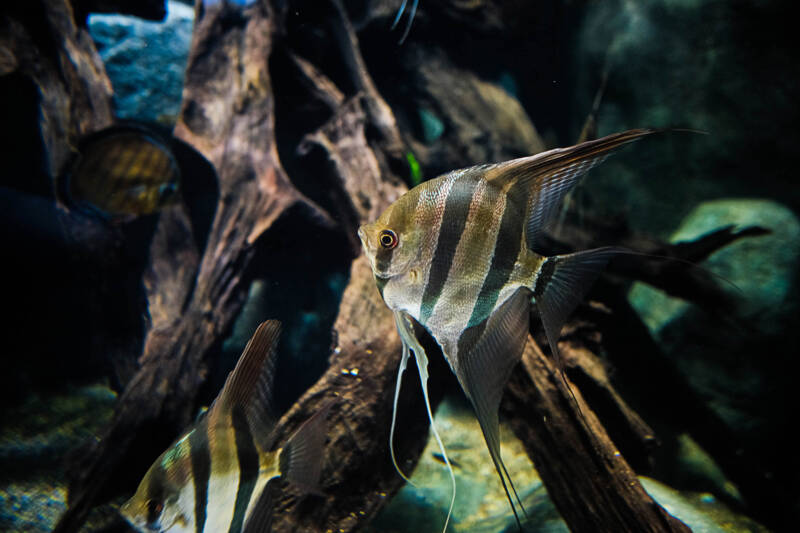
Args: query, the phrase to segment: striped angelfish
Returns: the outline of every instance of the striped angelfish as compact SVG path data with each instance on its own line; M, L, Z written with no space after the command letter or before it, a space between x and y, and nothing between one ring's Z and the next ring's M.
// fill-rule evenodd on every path
M277 420L272 402L271 390L277 341L280 334L280 322L268 320L259 326L209 411L195 425L164 452L147 471L134 496L119 508L122 516L140 532L247 533L267 531L270 525L272 506L268 482L282 475L304 490L315 493L321 468L322 448L325 438L325 419L328 407L321 409L291 436L284 447L270 451L276 440L272 434Z
M580 177L621 146L651 134L656 130L631 130L562 149L557 149L515 160L457 170L414 187L385 210L376 222L360 227L359 236L385 303L394 313L403 348L395 395L395 412L401 377L412 351L415 356L430 420L433 425L427 391L427 356L417 336L422 325L437 342L474 409L515 517L520 520L511 494L516 492L500 456L498 409L504 387L515 364L520 360L527 337L531 302L537 304L552 352L559 362L556 342L563 324L617 248L603 248L550 257L537 253L564 197ZM450 463L434 426L432 430L449 468ZM391 457L397 469L392 443L395 420L393 416L390 440ZM450 510L455 498L455 479L450 468L453 495Z
M66 207L113 221L123 221L154 213L181 200L180 187L181 176L178 160L172 150L170 138L152 127L134 122L124 122L93 133L80 140L76 155L58 180L56 191L60 203Z

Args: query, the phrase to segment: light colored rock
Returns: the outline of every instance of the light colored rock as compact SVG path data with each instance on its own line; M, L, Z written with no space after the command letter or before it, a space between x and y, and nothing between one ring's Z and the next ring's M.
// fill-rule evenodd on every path
M745 517L732 512L711 495L706 493L690 494L681 493L655 480L644 477L639 477L646 491L668 512L685 523L695 533L747 532L752 533L767 533L768 529Z
M753 199L721 199L700 204L684 220L671 237L672 241L693 239L717 228L732 224L737 226L758 225L773 231L768 235L744 238L714 253L702 266L719 275L720 285L731 293L736 303L732 308L713 314L640 283L633 285L628 297L663 350L702 398L743 439L766 450L772 447L768 436L784 430L786 420L779 415L792 383L785 370L791 365L799 326L797 273L800 260L800 223L791 210L773 201Z
M478 423L471 409L463 401L447 398L440 405L435 416L435 423L446 449L449 459L453 461L456 480L456 497L449 531L462 532L498 532L516 526L511 509L489 454ZM417 486L405 485L371 527L373 532L413 531L417 533L441 533L451 499L451 481L446 466L436 458L441 452L432 434L411 477L411 481ZM501 454L519 495L530 515L542 519L549 517L561 521L549 502L540 479L521 443L507 427L501 425ZM548 531L568 531L565 526Z
M478 533L517 532L517 526L473 413L462 399L446 398L440 405L435 416L436 425L450 458L458 464L455 471L457 489L456 500L448 532ZM432 433L411 479L416 486L406 485L365 531L369 533L442 533L451 495L451 483L446 467L433 457L440 452ZM681 493L653 479L640 477L648 493L670 512L696 532L764 532L768 530L746 517L734 513L708 493ZM569 530L552 503L533 465L525 452L522 443L501 423L501 446L502 456L524 505L528 518L523 525L525 532L550 533L565 533ZM704 462L705 454L695 454L697 462ZM711 461L697 468L716 468Z
M719 276L718 280L724 288L731 290L739 303L737 310L739 317L746 320L764 334L776 334L781 331L780 326L796 312L796 305L792 298L794 277L800 261L800 223L791 210L773 201L754 199L721 199L700 204L684 220L670 238L671 243L692 240L718 228L730 225L739 227L760 226L771 230L771 235L740 239L715 253L702 265ZM686 312L691 306L684 301L672 298L642 283L635 283L628 297L654 335L659 336L663 328Z
M180 110L184 72L186 67L195 11L191 6L172 0L167 3L168 14L163 22L146 21L132 16L95 14L89 16L88 25L90 33L96 44L114 89L114 104L117 117L125 119L133 119L173 123Z

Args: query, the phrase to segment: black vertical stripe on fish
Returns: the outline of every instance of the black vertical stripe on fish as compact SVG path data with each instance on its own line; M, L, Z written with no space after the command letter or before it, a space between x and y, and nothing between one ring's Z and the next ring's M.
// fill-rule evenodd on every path
M164 486L166 478L166 473L163 465L159 461L153 467L147 488L147 498L148 502L155 502L155 504L159 504L163 503L165 497L164 492ZM153 511L157 508L151 503L147 507L147 515L146 519L148 524L156 523L160 516Z
M502 215L501 222L490 267L477 298L466 328L473 327L488 317L494 308L501 290L508 282L513 271L521 246L521 228L523 212L513 200L513 193L521 185L517 184L509 191L505 208Z
M533 296L538 300L543 294L555 271L556 263L557 261L553 258L546 258L541 265L539 271L536 275L533 288Z
M472 196L478 184L478 180L471 176L462 176L455 179L447 196L441 224L427 282L423 292L420 314L420 322L425 324L431 315L443 289L453 262L458 244L466 226Z
M206 509L208 501L208 489L211 471L211 456L208 442L207 431L207 418L200 424L189 435L189 441L190 453L195 494L195 519L196 533L203 533L207 515Z
M376 276L375 277L376 285L382 298L383 298L383 295L384 289L389 279Z
M242 406L238 405L233 407L231 416L235 439L239 470L239 483L236 496L233 518L228 533L239 533L242 529L246 512L259 474L259 457L247 419Z
M388 271L390 266L393 253L393 249L381 248L377 249L376 256L376 269L380 272L384 272Z

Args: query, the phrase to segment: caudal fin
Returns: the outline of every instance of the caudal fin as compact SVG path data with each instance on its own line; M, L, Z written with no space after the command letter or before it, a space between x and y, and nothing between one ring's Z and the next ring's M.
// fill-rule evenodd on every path
M563 372L564 365L558 351L557 342L562 328L566 320L582 300L611 257L626 250L616 247L605 247L546 258L536 275L532 288L535 301L539 310L551 351L558 367Z

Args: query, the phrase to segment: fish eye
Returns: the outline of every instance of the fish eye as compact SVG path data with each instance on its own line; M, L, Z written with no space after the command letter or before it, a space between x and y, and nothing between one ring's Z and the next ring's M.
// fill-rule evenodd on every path
M147 513L147 519L148 523L153 523L157 521L161 514L163 510L164 506L163 502L153 499L151 499L146 501Z
M378 238L381 246L387 249L392 249L398 244L398 240L397 236L395 232L389 229L383 229L380 233Z

